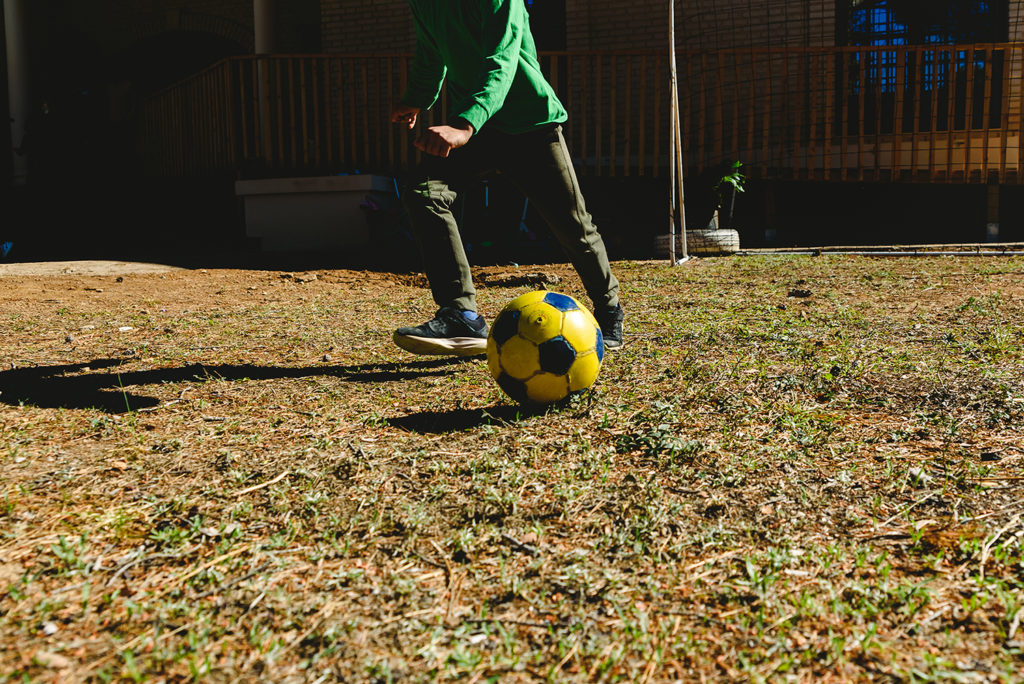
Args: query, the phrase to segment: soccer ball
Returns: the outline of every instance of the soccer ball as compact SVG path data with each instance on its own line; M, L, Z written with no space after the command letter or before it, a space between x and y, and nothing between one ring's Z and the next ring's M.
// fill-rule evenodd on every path
M542 290L520 295L504 307L491 327L486 348L489 371L506 395L520 403L550 404L564 399L571 394L583 391L595 382L603 360L604 348L602 333L593 315L571 296Z

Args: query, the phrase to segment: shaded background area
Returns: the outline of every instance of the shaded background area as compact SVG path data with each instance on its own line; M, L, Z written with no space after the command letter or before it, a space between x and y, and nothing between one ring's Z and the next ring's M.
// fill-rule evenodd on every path
M249 0L215 3L198 0L148 0L144 2L48 0L26 1L32 108L24 140L12 141L9 125L0 134L0 206L3 212L0 239L16 243L8 260L60 260L72 258L146 259L178 263L197 263L217 255L229 255L245 249L240 210L233 193L234 178L176 179L147 177L143 172L140 126L140 103L148 96L170 86L224 58L253 52L253 3ZM278 44L283 51L320 51L320 0L291 0L277 3ZM10 149L23 147L30 154L27 185L13 187ZM0 48L0 109L8 111L7 54ZM0 41L7 30L0 12Z
M143 174L139 110L142 99L226 57L253 53L253 6L251 0L212 3L199 0L96 0L87 4L70 0L34 0L25 3L29 13L33 111L24 140L12 141L8 125L0 132L0 152L21 147L30 152L29 185L13 188L10 154L0 160L0 240L16 243L9 260L132 259L188 265L303 261L325 265L418 268L411 245L310 255L261 254L245 236L243 210L232 188L238 172L195 178L152 178ZM807 181L753 180L736 200L734 225L744 247L985 242L986 185L867 182L828 183ZM524 207L524 197L498 178L467 193L462 206L464 236L476 264L535 263L563 259L539 216ZM580 176L587 202L615 260L655 258L654 237L669 231L668 178ZM312 54L343 49L352 22L358 23L355 2L340 5L313 0L278 2L279 52ZM578 3L537 0L527 0L538 45L543 50L580 49L582 37L605 40L598 23L607 3L598 3L582 28ZM743 13L712 18L685 7L678 17L683 30L697 30L714 46L771 44L772 35L725 31ZM720 170L711 169L686 179L686 209L690 228L705 224L713 209L711 189ZM1024 188L1003 185L1000 189L1000 240L1024 241ZM373 32L409 23L404 3L378 2L370 9L381 17ZM793 30L827 35L826 17L813 21L781 14L783 6L764 5ZM1016 13L1008 19L1004 2L998 14L999 35L981 32L977 35L999 41L1020 32ZM835 41L857 43L849 27L863 25L841 16ZM7 109L7 55L1 50L0 108ZM903 25L886 13L886 30ZM405 45L405 35L386 38Z

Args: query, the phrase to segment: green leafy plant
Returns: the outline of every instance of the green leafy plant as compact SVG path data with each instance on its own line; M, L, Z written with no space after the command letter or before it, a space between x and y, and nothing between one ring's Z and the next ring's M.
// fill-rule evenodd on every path
M727 170L712 186L717 210L726 209L725 216L725 228L731 227L735 204L735 198L738 193L744 192L748 177L742 173L742 162L737 160L730 165Z
M727 172L718 179L713 186L714 191L717 204L720 208L724 205L726 191L730 191L730 201L734 198L735 194L744 192L748 179L746 175L742 173L741 169L744 164L740 161L734 161L729 168Z

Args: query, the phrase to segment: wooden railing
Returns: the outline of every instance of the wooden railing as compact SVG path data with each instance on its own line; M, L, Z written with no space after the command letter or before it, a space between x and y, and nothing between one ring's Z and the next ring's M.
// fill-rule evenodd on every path
M750 174L762 178L833 180L893 180L1021 183L1024 140L1021 136L1024 44L917 46L894 48L803 48L678 52L678 64L685 166L692 174L741 160ZM143 113L148 172L173 176L232 173L242 176L326 174L360 172L398 173L416 160L409 133L387 122L389 106L406 89L409 55L322 55L230 58L150 98ZM657 52L545 53L542 64L569 112L566 134L580 174L661 176L668 168L668 107L667 56ZM447 118L447 100L443 97L424 125Z
M239 171L244 175L288 175L363 171L393 173L408 167L418 157L409 132L388 122L389 107L406 88L411 55L332 55L316 56L241 57L228 59L150 98L144 109L143 119L150 173L177 175ZM544 64L571 117L565 132L586 173L659 175L667 165L667 88L662 77L667 55L641 54L562 53L544 56ZM448 103L444 96L423 121L423 126L446 120Z
M763 177L830 180L918 180L930 182L1022 182L1020 164L1024 156L1021 138L1022 44L995 45L763 50L731 50L679 54L680 81L687 85L681 96L687 165L700 169L732 158L744 161L749 170Z

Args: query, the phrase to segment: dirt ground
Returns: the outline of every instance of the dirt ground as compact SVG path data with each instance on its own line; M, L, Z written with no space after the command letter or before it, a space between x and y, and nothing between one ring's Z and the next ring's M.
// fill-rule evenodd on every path
M61 261L10 263L0 263L0 276L44 276L67 275L90 276L118 276L151 273L164 273L182 269L170 265L125 261L99 260L79 260L77 261Z
M481 359L413 358L390 343L394 327L427 319L435 309L421 274L372 271L184 268L114 262L0 265L0 681L756 681L1020 681L1024 650L1024 257L900 258L764 255L695 261L676 268L652 261L616 262L627 314L627 347L606 357L593 391L559 407L522 407L503 396ZM477 268L478 303L489 320L516 295L542 286L587 300L570 266Z

